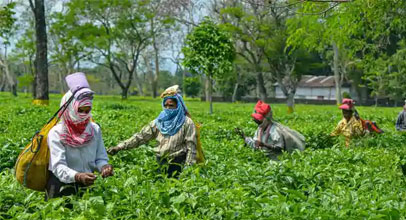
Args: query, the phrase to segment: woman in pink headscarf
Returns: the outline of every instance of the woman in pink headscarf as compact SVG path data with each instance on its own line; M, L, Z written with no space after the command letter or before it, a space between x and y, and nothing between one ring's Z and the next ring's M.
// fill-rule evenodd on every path
M101 133L100 127L95 123L91 122L91 114L93 94L83 73L77 73L66 76L66 80L70 90L64 96L61 101L61 107L68 102L66 110L59 115L61 122L51 129L48 135L48 144L50 151L50 166L49 164L50 177L46 189L46 200L52 198L74 194L78 192L79 187L89 186L93 184L96 178L94 171L100 172L103 178L114 174L112 166L108 164L108 159Z
M354 116L354 101L351 99L344 98L342 103L343 104L338 107L342 110L343 118L332 132L330 135L332 136L336 136L343 135L345 138L345 143L347 147L349 146L351 139L355 137L362 136L364 133L364 129L362 123L362 121L358 118Z

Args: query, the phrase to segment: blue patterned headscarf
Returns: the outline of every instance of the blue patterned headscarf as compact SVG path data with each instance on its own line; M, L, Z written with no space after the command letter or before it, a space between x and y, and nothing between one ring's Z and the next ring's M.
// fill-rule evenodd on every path
M182 96L178 94L176 94L172 96L168 96L163 99L162 105L163 109L155 121L158 129L163 135L167 135L172 136L178 132L183 125L184 124L187 111L187 109L184 103ZM173 99L177 100L177 108L175 109L165 109L164 105L167 99Z

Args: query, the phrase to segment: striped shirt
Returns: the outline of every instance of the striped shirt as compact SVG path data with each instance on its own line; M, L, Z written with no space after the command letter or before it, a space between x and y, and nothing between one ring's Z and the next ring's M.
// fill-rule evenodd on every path
M278 131L276 123L272 123L272 125L267 126L265 129L259 126L255 133L253 138L249 137L245 137L245 143L250 147L256 150L260 149L265 152L265 153L270 159L274 160L278 160L276 156L280 155L285 148L285 145L284 140L282 134ZM260 141L264 143L269 144L274 147L271 149L265 147L261 148L257 148L255 145L255 141Z
M141 131L135 134L130 138L122 142L116 146L122 149L128 149L135 148L141 145L146 144L151 140L155 138L158 142L158 145L153 149L158 157L166 157L173 158L185 155L186 153L186 165L196 164L196 129L193 121L187 116L184 123L179 131L175 135L171 136L167 135L163 135L158 129L154 120L147 125L141 129Z

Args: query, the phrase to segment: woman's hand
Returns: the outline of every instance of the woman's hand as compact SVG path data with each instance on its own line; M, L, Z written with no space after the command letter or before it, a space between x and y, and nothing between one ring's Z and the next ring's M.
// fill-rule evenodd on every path
M244 139L246 138L246 137L243 131L239 128L235 128L234 130L238 135Z
M114 155L121 150L123 150L121 148L117 147L112 147L108 149L107 152L108 154L113 155Z
M104 179L105 178L109 176L113 176L114 174L113 170L113 166L109 164L105 165L101 168L101 175Z
M76 173L75 178L75 182L77 182L81 183L86 186L92 185L96 179L98 177L92 173Z

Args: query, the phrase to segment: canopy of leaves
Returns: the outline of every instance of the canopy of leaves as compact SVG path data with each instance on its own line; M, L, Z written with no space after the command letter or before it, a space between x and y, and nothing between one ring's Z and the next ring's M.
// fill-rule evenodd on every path
M184 55L183 65L187 68L194 74L205 74L211 77L216 78L231 72L234 58L235 56L235 52L233 44L228 34L217 25L206 17L203 22L193 29L193 30L187 37L185 44L186 46L182 48Z
M13 10L15 6L15 3L10 3L2 7L0 7L0 38L3 38L4 44L9 44L9 39L8 38L11 33L13 29L13 26L16 20L13 16L15 13Z
M336 3L327 4L313 3L308 2L301 4L295 17L289 19L289 29L290 35L288 44L294 47L301 45L311 49L315 49L320 52L328 50L333 40L337 45L341 51L345 50L346 59L355 64L358 69L362 70L364 79L368 81L373 91L372 95L388 96L394 98L405 95L402 90L402 85L406 84L401 74L403 70L401 59L405 45L403 41L406 35L406 1L393 0L381 1L358 0L340 4Z

